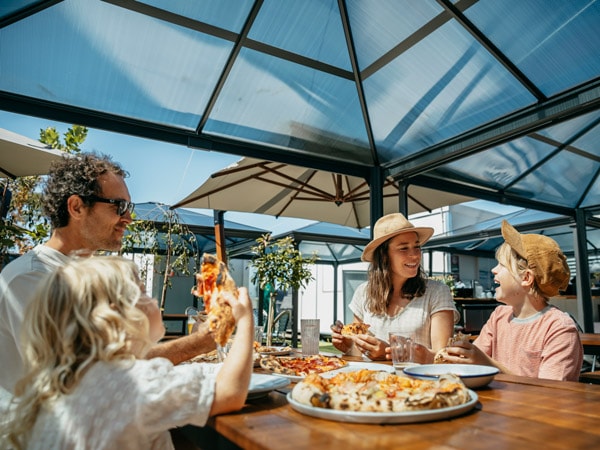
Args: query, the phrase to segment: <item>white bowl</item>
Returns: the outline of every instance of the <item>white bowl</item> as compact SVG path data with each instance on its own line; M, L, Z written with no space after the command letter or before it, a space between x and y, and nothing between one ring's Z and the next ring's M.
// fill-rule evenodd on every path
M416 366L408 367L403 370L405 374L416 378L425 379L435 379L443 374L450 373L459 376L465 385L470 388L475 388L484 386L491 382L499 371L497 368L489 366L465 364L426 364Z

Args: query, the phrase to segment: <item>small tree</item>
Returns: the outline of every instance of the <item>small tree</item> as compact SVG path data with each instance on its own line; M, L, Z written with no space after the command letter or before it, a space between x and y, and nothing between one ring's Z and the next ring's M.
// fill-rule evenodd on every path
M158 271L163 277L163 285L160 300L160 307L164 310L166 299L167 289L171 287L171 277L175 274L190 275L190 261L195 260L195 272L199 266L199 251L196 236L181 220L176 211L161 207L162 215L158 221L140 220L134 212L133 221L128 227L128 232L124 238L121 253L138 253L154 256L155 268L165 257L165 271ZM141 276L145 278L147 274L142 270Z
M273 322L274 316L277 290L286 291L291 288L296 289L304 288L313 277L308 267L313 264L318 258L315 253L309 258L304 258L299 250L295 246L293 238L289 236L273 242L270 234L266 234L256 239L257 245L251 249L254 255L250 263L256 271L252 279L253 283L258 283L262 290L270 285L267 325L267 345L271 345L272 341Z

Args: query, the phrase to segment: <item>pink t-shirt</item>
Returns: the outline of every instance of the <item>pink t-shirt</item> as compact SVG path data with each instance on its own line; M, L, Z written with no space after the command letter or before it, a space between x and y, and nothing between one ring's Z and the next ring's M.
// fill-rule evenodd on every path
M514 317L512 307L502 304L496 308L484 326L474 344L513 373L529 377L560 380L578 381L583 360L583 349L578 331L574 322L570 316L553 306L549 306L538 313L526 319L518 319Z

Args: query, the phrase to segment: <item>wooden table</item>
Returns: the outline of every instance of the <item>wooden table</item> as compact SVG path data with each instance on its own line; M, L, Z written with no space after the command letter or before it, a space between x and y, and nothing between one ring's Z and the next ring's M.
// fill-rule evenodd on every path
M476 390L480 401L472 411L462 416L433 422L382 425L344 423L315 418L296 412L287 402L285 396L294 385L269 393L267 397L249 401L240 412L213 417L204 429L194 429L198 433L191 439L202 448L291 450L296 449L430 449L536 449L587 449L600 448L600 385L544 380L500 374L487 387Z

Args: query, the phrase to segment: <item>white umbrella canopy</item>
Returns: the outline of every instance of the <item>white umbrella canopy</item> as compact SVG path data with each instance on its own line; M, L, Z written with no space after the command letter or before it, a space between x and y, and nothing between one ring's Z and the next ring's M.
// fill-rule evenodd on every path
M47 173L51 163L66 154L64 152L52 149L39 142L18 134L0 128L0 177L13 179L22 176L42 175Z
M209 179L184 199L176 203L173 207L201 208L219 210L257 213L261 214L309 219L359 228L363 228L370 225L370 203L369 186L362 178L338 174L281 163L270 162L251 158L243 158L236 163L211 175ZM416 186L409 186L408 214L429 211L438 207L470 201L472 197L462 196ZM384 183L384 214L398 212L398 186L390 179Z

